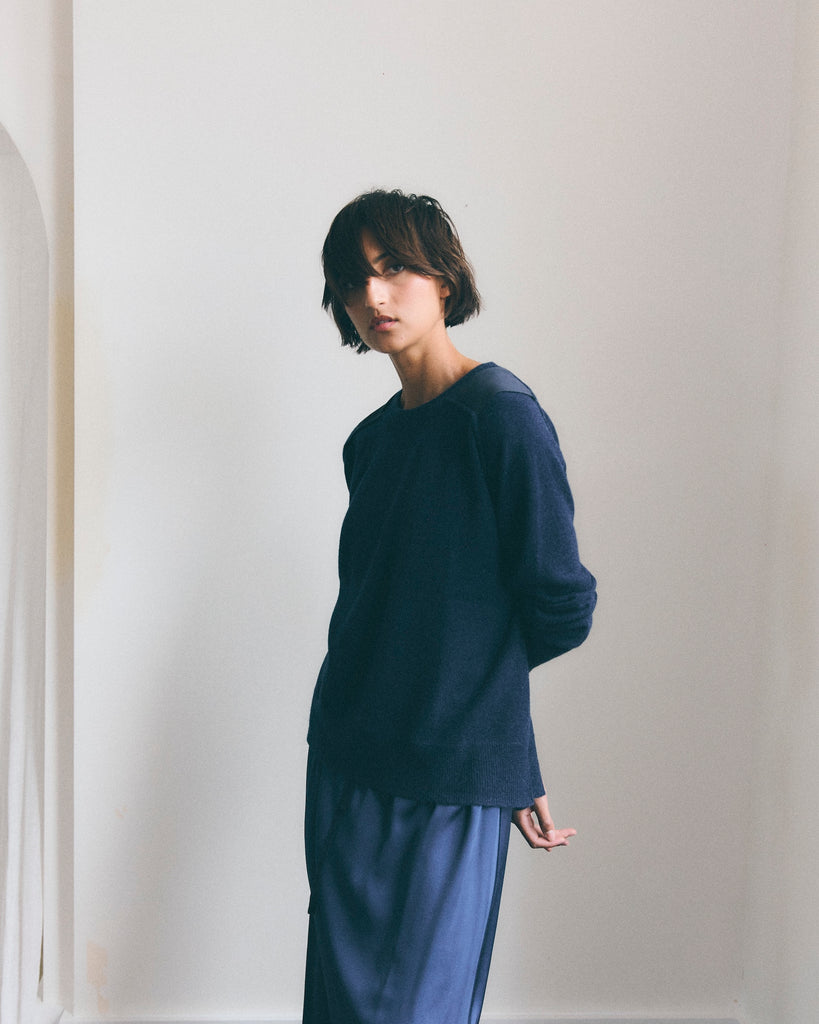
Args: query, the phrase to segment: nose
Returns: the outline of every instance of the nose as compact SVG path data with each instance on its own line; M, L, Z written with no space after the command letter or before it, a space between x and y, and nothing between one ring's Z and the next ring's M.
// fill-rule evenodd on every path
M369 307L375 309L385 301L385 290L383 278L376 276L368 277L365 283L364 294L365 303Z

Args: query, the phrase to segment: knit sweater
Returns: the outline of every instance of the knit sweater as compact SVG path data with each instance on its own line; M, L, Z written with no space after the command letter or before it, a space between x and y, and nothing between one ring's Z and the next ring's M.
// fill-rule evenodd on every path
M344 446L343 456L350 503L342 526L339 555L339 596L330 622L328 649L314 692L308 738L336 768L361 784L407 798L438 803L526 807L543 791L530 714L529 669L581 644L589 632L596 595L594 577L580 564L573 522L573 503L555 430L528 387L507 371L489 362L478 366L430 402L403 411L398 393L356 427Z

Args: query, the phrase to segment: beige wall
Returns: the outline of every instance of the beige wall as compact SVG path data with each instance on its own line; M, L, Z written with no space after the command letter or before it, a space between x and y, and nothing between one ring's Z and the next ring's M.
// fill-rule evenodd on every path
M783 266L791 282L810 241L786 229L789 148L792 81L793 3L474 4L466 25L460 5L309 5L78 0L75 6L77 347L76 822L73 870L77 917L70 937L51 897L49 986L73 966L76 1016L237 1018L298 1014L305 923L300 828L305 715L334 596L335 546L344 497L338 450L348 428L397 386L387 365L341 352L320 309L317 252L332 213L355 192L377 183L434 193L451 211L477 269L487 312L454 335L465 351L506 364L530 382L557 423L571 469L583 555L601 580L598 622L588 645L535 677L536 724L555 811L581 831L568 856L541 858L514 844L486 1013L543 1017L566 1013L739 1017L766 1024L765 1008L807 1006L810 984L797 965L818 938L804 921L781 965L765 957L773 909L763 897L779 864L748 847L754 732L763 733L786 668L789 622L811 620L815 498L795 453L813 407L802 395L816 317L795 286L780 306ZM769 782L766 804L814 800L807 750L787 720L776 750L761 742L754 771ZM769 552L793 537L789 511L771 500L783 473L799 484L803 546L788 557L809 575L803 589L776 578L796 616L771 617ZM0 118L34 135L24 82L53 75L48 37L66 6L17 13L16 32L39 34L34 66L13 65L17 99ZM807 722L816 667L806 653L788 666ZM785 875L793 915L804 887L802 839ZM35 115L47 140L66 126L42 101Z

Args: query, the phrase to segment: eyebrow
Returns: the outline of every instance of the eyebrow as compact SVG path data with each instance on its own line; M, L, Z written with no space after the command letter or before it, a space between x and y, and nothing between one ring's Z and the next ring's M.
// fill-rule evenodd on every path
M371 270L379 276L381 276L381 272L377 269L377 265L382 263L383 261L396 258L391 252L385 251L375 257L371 263L369 263Z

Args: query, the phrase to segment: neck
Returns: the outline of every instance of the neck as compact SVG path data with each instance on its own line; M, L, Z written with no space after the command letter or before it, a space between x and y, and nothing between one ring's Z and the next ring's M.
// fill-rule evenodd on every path
M402 385L401 405L405 409L411 409L431 401L480 363L476 360L472 359L459 352L447 337L446 345L442 346L433 353L427 352L421 355L406 353L391 355L392 361Z

